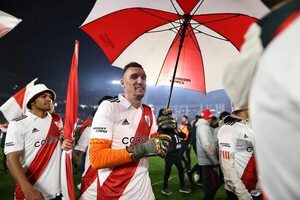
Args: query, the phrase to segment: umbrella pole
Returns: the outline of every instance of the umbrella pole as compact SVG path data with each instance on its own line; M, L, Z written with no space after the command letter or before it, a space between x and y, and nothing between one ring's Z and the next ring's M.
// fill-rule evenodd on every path
M181 52L183 45L184 40L185 38L185 34L189 23L191 19L191 15L187 14L186 13L183 17L184 19L182 31L180 36L180 40L178 53L177 56L174 70L171 82L171 85L169 95L168 101L167 108L169 108L174 84L175 79L177 70L180 57Z

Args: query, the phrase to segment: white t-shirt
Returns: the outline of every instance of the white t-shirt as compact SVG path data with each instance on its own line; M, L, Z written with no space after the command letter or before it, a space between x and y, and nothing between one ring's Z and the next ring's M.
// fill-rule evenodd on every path
M75 147L75 150L78 150L82 152L86 152L87 154L86 158L85 159L85 163L83 175L84 175L86 171L89 167L90 166L90 162L88 154L89 150L89 141L91 133L92 125L93 124L90 124L83 130L77 143Z
M82 132L80 137L75 148L75 150L80 150L78 151L86 152L85 162L84 171L82 175L83 178L85 174L86 174L88 169L90 166L90 162L88 152L89 154L89 141L91 133L92 128L92 124L89 124ZM81 200L85 200L96 199L97 197L97 184L98 178L96 178L93 182L85 191L80 197L79 199ZM83 186L83 184L80 185Z
M56 194L61 194L60 179L60 166L61 158L60 135L46 139L52 121L52 117L49 113L44 119L38 117L30 112L27 112L25 115L10 122L8 127L7 134L5 142L5 153L6 155L12 152L22 151L20 160L21 164L25 171L27 170L36 156L41 147L44 145L50 144L54 142L58 142L48 164L39 178L35 183L34 186L36 188L43 194L44 199L48 199L55 198ZM59 124L55 125L62 127L62 123L60 120Z
M140 142L145 142L149 137L146 138L142 137L134 137L142 115L142 107L135 109L126 98L119 94L117 98L104 101L101 103L94 117L92 125L92 131L91 138L105 139L112 142L111 149L124 149L133 142L139 143ZM148 170L148 158L142 158L139 162L138 166L134 174L124 191L120 199L132 200L141 198L150 200L155 198L152 188ZM101 187L112 171L114 169L108 168L98 170L99 172L100 185ZM155 118L152 111L153 122L150 133L156 133L157 129ZM145 116L145 120L147 121L150 127L150 116Z

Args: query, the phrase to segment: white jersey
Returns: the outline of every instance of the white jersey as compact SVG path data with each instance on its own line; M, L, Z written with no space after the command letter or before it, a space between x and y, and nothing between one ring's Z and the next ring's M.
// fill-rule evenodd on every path
M86 174L90 166L90 162L88 154L89 152L89 141L91 133L92 128L92 124L90 124L83 130L75 148L75 150L80 150L78 151L86 152L85 162L84 171L82 175L83 178ZM95 180L93 182L81 195L79 199L81 200L85 200L96 199L97 197L97 184L98 178L95 178ZM85 183L81 183L82 188L84 184Z
M75 147L75 150L78 150L82 152L86 152L88 154L89 150L89 141L91 133L92 125L92 123L85 128L81 134L79 139ZM90 165L90 163L89 156L87 155L85 159L85 163L83 175L84 175L86 171Z
M60 179L60 164L61 156L60 137L58 128L63 126L61 120L56 128L52 126L53 129L51 129L52 116L49 114L43 119L38 117L30 112L27 112L25 115L10 122L8 127L7 134L5 142L5 153L6 155L10 153L18 151L22 151L20 162L25 171L26 172L31 165L39 151L44 145L50 145L58 141L57 145L56 145L52 155L47 155L49 162L48 164L34 185L43 195L44 199L48 199L55 198L57 194L61 194ZM50 138L46 138L50 130L54 130L56 132L55 136L51 136Z
M93 119L91 139L95 139L111 141L111 149L124 149L133 143L143 143L150 137L135 137L135 134L142 116L143 107L136 108L131 105L129 101L119 94L117 98L104 101L101 103ZM148 169L148 158L141 158L133 175L128 183L121 196L120 199L133 200L142 198L151 200L155 199L150 180ZM112 172L112 168L99 169L99 176L100 186L102 187L106 180ZM151 112L153 119L150 134L156 133L157 127L153 113ZM150 116L146 115L145 120L150 127ZM120 188L115 188L113 189L117 190Z
M292 19L287 27L278 35L272 40L265 50L260 60L256 76L253 83L250 98L251 118L255 132L258 166L264 191L269 199L275 200L288 199L300 199L300 192L299 188L300 182L300 176L299 169L300 161L299 157L300 151L299 147L300 135L300 125L299 121L300 115L300 94L299 90L300 82L299 76L300 72L300 58L299 54L300 50L300 15L298 16L291 14ZM299 14L300 6L299 1L290 1L291 9L297 9L297 13ZM279 13L286 15L286 10ZM273 20L269 23L278 23Z
M254 139L253 130L246 124L239 122L237 122L232 125L228 125L226 124L221 127L218 133L219 146L220 156L220 162L223 173L224 171L225 189L233 192L238 193L239 187L245 189L244 192L249 193L254 196L260 195L261 193L258 182L258 177L256 172L256 168L254 156Z

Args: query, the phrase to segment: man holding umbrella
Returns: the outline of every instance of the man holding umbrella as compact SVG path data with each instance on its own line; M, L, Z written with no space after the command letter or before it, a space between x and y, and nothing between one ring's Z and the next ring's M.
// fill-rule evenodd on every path
M159 132L157 135L157 127L153 113L150 107L142 104L141 102L146 90L146 75L142 66L137 63L133 62L126 65L123 71L123 76L120 82L124 90L124 94L119 94L118 97L102 102L98 108L93 120L91 137L90 142L90 161L93 168L99 169L100 190L99 193L101 199L139 199L142 197L145 199L155 199L152 189L148 169L148 161L147 156L156 155L164 157L166 153L171 137L161 132L168 133L176 130L176 120L167 109L160 112L161 116L158 117ZM157 136L150 139L153 135Z

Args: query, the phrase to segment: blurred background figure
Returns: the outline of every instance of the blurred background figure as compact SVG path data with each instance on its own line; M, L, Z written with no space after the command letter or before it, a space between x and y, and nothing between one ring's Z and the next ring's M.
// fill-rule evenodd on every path
M225 188L227 196L227 200L251 199L258 200L262 199L258 176L256 168L254 153L254 144L255 142L253 130L250 126L248 119L248 109L244 109L236 108L233 112L234 115L228 115L225 118L226 123L221 127L218 134L220 153L220 164L223 174L224 174Z
M186 172L187 177L190 184L192 185L194 184L194 179L197 179L195 182L197 185L202 186L201 177L201 167L197 162L193 167L192 169ZM196 157L197 157L196 137L196 124L201 117L199 116L201 115L196 115L194 120L191 123L191 129L190 138L189 142L193 149L195 153ZM196 171L196 175L195 173Z
M184 178L184 169L182 163L182 152L181 154L182 143L177 132L173 133L175 134L171 134L172 140L172 141L169 146L169 148L167 154L165 158L165 169L163 183L163 188L161 192L166 195L168 196L172 195L172 193L168 188L168 182L173 164L175 165L178 171L179 182L180 186L179 191L181 193L190 193L191 189L185 187Z
M181 123L178 128L180 140L181 140L181 151L182 159L184 163L184 167L185 171L189 171L191 167L191 163L190 152L191 148L190 141L191 125L189 119L187 115L183 115L181 118Z
M201 167L203 188L204 195L203 200L210 200L214 199L215 194L218 188L218 176L216 170L215 172L215 168L218 164L218 161L215 149L215 145L213 139L213 131L210 125L213 115L210 109L205 109L201 111L201 117L196 124L197 129L196 130L196 137L197 155L198 163Z
M6 155L4 153L4 149L5 143L6 133L8 124L1 124L0 131L1 145L1 149L3 157L3 172L6 173L7 173L8 167L7 169L6 159Z

